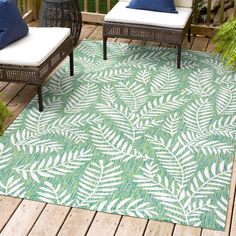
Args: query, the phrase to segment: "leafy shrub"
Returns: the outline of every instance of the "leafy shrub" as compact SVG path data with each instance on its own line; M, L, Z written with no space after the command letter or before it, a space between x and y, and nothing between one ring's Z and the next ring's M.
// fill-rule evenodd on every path
M223 61L226 66L231 67L234 69L236 69L236 18L234 18L229 21L223 24L216 33L216 34L213 40L216 45L216 52L220 53Z
M2 102L0 100L0 135L4 134L3 133L3 124L6 118L11 116L11 113L10 112Z

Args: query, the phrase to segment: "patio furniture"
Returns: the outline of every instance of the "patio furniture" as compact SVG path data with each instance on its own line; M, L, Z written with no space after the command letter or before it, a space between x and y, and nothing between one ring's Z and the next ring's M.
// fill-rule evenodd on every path
M74 73L73 64L73 50L72 39L69 28L44 28L36 27L34 28L29 28L29 32L27 36L9 45L0 51L0 81L12 82L29 84L38 86L37 87L39 107L39 111L43 111L42 86L48 75L63 61L65 57L69 55L70 59L70 74L72 77Z
M71 34L73 39L73 43L74 47L77 46L78 41L80 36L82 25L82 17L80 8L77 0L43 0L41 4L40 17L40 26L43 27L66 27L71 29Z
M103 28L103 54L104 60L107 60L107 41L108 37L117 37L124 38L141 40L154 41L165 43L173 44L177 46L177 68L180 68L181 62L181 47L183 40L188 32L188 41L190 41L190 34L191 36L190 28L192 20L192 9L191 9L193 2L192 0L175 0L176 9L178 12L178 14L158 12L152 11L131 9L127 7L130 1L131 0L120 0L105 17Z

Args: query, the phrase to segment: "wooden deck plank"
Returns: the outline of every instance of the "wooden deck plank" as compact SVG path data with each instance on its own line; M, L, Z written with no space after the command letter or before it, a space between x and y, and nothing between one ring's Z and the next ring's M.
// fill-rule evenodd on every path
M191 47L191 50L200 51L205 51L207 47L209 40L209 38L203 37L195 37L193 43Z
M60 230L58 234L58 236L68 236L85 235L88 230L88 229L91 224L96 213L95 211L86 210L82 209L73 208L68 216L65 221Z
M159 236L157 235L164 236L172 236L172 233L174 229L174 224L165 222L162 222L151 220L148 223L147 228L146 228L144 236Z
M16 198L11 197L7 196L0 195L0 216L1 214L0 221L0 232L1 232L3 228L11 217L15 211L22 201L22 199Z
M28 235L31 236L47 236L56 235L64 221L68 214L70 210L70 207L61 206L59 205L47 204L40 216L37 220L33 227Z
M1 101L2 101L6 104L8 104L20 91L25 85L23 84L11 83L7 85L1 92Z
M98 212L95 217L90 228L89 229L88 233L85 235L90 236L109 236L114 235L119 224L121 216L119 215L110 214L106 213Z
M8 127L19 114L25 107L30 101L36 93L36 87L31 85L27 85L29 86L24 87L14 99L9 103L7 107L11 111L13 115L9 118L8 118L4 124L4 127Z
M201 228L190 227L182 225L176 225L174 231L173 236L200 236L201 234Z
M235 192L234 201L234 205L233 216L231 220L231 226L230 235L232 236L236 236L236 194ZM235 188L236 190L236 187Z
M0 91L2 91L8 84L8 82L0 82Z
M97 26L94 31L90 34L88 38L92 40L101 40L102 38L102 26Z
M146 219L136 218L127 216L123 216L118 229L115 235L116 236L129 236L133 235L137 236L141 236L143 235L146 228L147 222L147 220Z
M236 165L234 161L233 170L231 181L231 185L230 189L229 200L227 216L226 226L225 231L220 231L205 229L202 230L202 232L201 236L228 236L230 232L231 222L232 224L232 225L236 223L232 221L231 221L233 209L233 202L234 202L236 187L235 189L236 183ZM236 236L232 234L231 234L231 236ZM236 155L235 158L236 160Z
M210 40L207 47L207 51L213 53L215 52L215 45L212 40Z
M87 24L83 26L81 32L80 37L80 41L83 40L87 39L91 33L95 30L96 26L94 25Z
M21 236L25 236L30 230L36 220L44 208L46 204L41 202L31 201L27 200L23 200L20 205L15 212L1 232L1 236L15 236L13 235Z

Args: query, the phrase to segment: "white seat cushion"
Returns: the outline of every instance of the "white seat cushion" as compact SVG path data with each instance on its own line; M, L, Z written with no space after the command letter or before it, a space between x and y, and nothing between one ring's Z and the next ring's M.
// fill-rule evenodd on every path
M70 34L70 28L42 27L30 27L28 35L21 39L9 45L5 48L0 51L0 64L20 65L25 66L39 66L61 45Z
M105 17L105 21L110 22L118 22L135 24L148 25L163 27L172 28L183 29L185 26L190 16L191 16L192 10L191 8L181 8L177 7L178 14L158 12L152 11L132 9L126 7L129 3L130 2L121 1L116 4L112 9Z

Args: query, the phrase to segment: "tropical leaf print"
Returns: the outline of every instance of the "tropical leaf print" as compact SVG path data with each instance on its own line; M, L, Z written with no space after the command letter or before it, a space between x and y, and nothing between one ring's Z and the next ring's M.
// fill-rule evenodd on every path
M47 126L53 120L57 117L61 107L62 106L62 102L61 97L52 97L54 98L49 98L44 101L44 108L43 112L39 112L38 107L34 107L29 111L28 116L26 120L26 128L30 131L39 133L44 130Z
M225 71L223 75L222 75L217 78L216 77L215 83L216 83L223 86L226 85L230 85L228 86L235 85L236 81L236 78L235 71L231 70L233 71Z
M231 114L235 114L236 112L236 89L234 85L229 86L231 85L226 84L225 86L221 86L217 95L216 104L218 114L226 115Z
M53 74L51 79L49 81L48 86L48 90L52 92L55 96L59 96L64 95L70 93L73 89L73 83L74 79L70 76L70 73L67 66L58 70Z
M189 220L189 224L193 224L193 225L198 227L202 225L201 217L203 214L206 215L206 213L210 213L215 209L215 205L211 202L211 199L209 199L205 201L201 200L192 202L192 204L188 205L187 209L186 207L187 215ZM188 204L187 201L186 203Z
M86 168L84 173L79 181L79 185L77 195L77 206L82 207L88 206L88 205L97 203L111 195L115 191L117 191L118 187L122 182L121 180L121 176L123 172L120 166L117 166L110 162L107 164L101 159L98 163L92 162L91 165Z
M79 88L74 91L68 100L64 110L67 113L76 113L86 109L87 108L96 101L98 92L98 89L96 85L94 84L88 83L80 86L79 87Z
M80 51L81 55L82 55L86 56L90 58L94 58L98 55L101 54L101 49L102 49L101 45L98 44L93 42L94 41L87 41L87 43L85 44L81 44L80 47Z
M129 68L148 69L155 69L155 65L156 66L153 62L153 57L156 56L157 52L155 51L149 52L151 51L142 52L138 52L136 51L131 54L126 56L127 57L123 57L122 61L119 64L119 66L121 66ZM161 56L163 58L166 56L163 54ZM159 52L158 54L160 54Z
M63 149L62 144L56 141L53 141L49 139L41 139L41 133L34 133L29 131L25 129L24 128L21 132L17 130L16 134L12 134L10 138L12 145L19 151L29 152L30 154L37 153L58 152Z
M116 98L116 97L114 89L111 85L107 85L103 86L101 93L101 96L104 101L109 101L113 103L114 105Z
M203 199L209 197L209 195L221 190L230 183L231 173L232 163L226 165L224 161L223 161L218 165L214 162L209 169L209 167L207 167L202 171L197 172L195 177L194 177L189 189L187 192L188 197L188 202L189 202L193 199Z
M39 187L39 191L36 193L39 195L39 199L42 201L50 203L66 205L68 205L72 204L73 200L71 194L69 194L67 189L66 188L63 192L62 187L62 186L63 185L59 184L55 186L51 183L47 181L45 181L43 186Z
M212 70L208 68L203 68L205 69L197 69L196 71L192 72L190 76L189 77L189 87L185 89L185 93L186 92L189 94L193 93L202 97L207 97L212 95L215 91L215 89L212 82Z
M122 161L126 162L133 158L136 159L142 159L144 160L153 159L146 154L144 154L144 155L132 147L133 146L120 135L114 130L113 130L105 125L100 125L99 123L97 127L92 127L91 135L93 142L97 149L101 151L102 153L106 155L111 156L110 160L118 160L122 159Z
M8 166L10 160L11 162L12 156L12 152L11 148L5 148L5 146L4 145L0 143L0 170L6 167L7 166Z
M173 111L177 109L183 105L189 100L185 98L178 96L166 95L168 96L162 96L159 98L155 98L154 100L150 101L147 102L141 109L138 115L139 117L139 119L147 119L151 118L152 119L157 116L159 116L167 112Z
M152 96L160 96L171 92L172 91L176 90L177 87L179 83L179 80L175 73L173 69L167 66L162 66L164 67L161 67L155 77L152 79L150 88Z
M211 134L210 130L203 134L196 134L192 132L187 131L186 133L182 133L178 136L178 140L181 144L182 145L188 147L192 152L196 152L198 153L201 151L204 155L213 154L231 153L235 150L234 149L233 145L228 144L221 141L215 140L212 141L207 138L211 135Z
M96 124L102 121L100 116L96 116L93 114L89 115L88 113L84 115L78 114L80 115L66 116L65 116L56 120L50 125L47 128L42 134L46 133L51 134L55 134L60 135L69 139L77 143L81 142L85 142L88 138L88 136L83 130L79 130L87 124L92 125L92 124Z
M216 120L210 124L209 129L209 134L212 135L223 136L231 138L235 140L236 138L236 115L233 116L223 117L222 117L217 120Z
M82 41L78 48L74 48L75 64L75 76L69 76L69 57L57 70L43 87L44 112L38 112L38 99L36 95L29 104L0 138L0 194L81 208L187 225L220 230L224 229L226 217L236 136L236 72L224 68L219 58L203 52L183 51L182 70L176 70L176 49L125 44L108 42L108 61L102 58L102 43L94 41Z
M217 208L215 209L216 215L216 222L220 227L224 228L225 226L227 214L228 201L222 196L221 197L217 202Z
M81 75L80 79L86 81L84 82L101 83L101 82L106 83L120 81L128 79L131 75L132 77L132 70L129 68L112 68L112 69L101 71L90 73L92 72L82 75Z
M99 211L104 211L109 213L125 215L129 215L129 216L145 218L149 217L158 216L157 208L156 210L155 207L149 206L152 205L148 202L143 202L143 199L140 199L132 200L132 198L128 198L122 199L117 198L111 201L106 200L97 205L92 206L92 209L96 209Z
M120 98L122 99L125 104L127 104L127 105L133 113L137 111L142 105L144 105L147 99L147 95L145 89L142 84L135 82L131 82L127 81L129 82L119 82L116 87L116 89Z
M188 183L191 179L195 173L197 166L197 164L193 157L192 153L184 146L182 146L177 142L173 144L171 139L167 142L166 143L163 139L156 136L152 137L153 136L147 136L149 142L151 142L156 152L156 155L162 166L168 173L168 174L172 176L178 184L180 190L182 190Z
M180 117L176 111L174 114L171 114L167 116L164 122L162 127L163 131L164 131L169 134L170 134L172 138L177 132L178 134L179 127L179 123Z
M11 176L11 177L7 179L5 183L4 183L0 181L0 194L15 196L22 198L25 196L25 192L24 182L19 178L17 179L13 176Z
M189 130L195 133L204 133L207 129L209 125L212 118L213 111L212 106L209 101L208 99L200 99L192 102L186 109L184 115L184 120L186 125Z
M23 178L27 180L30 176L35 182L40 182L39 177L39 176L48 178L52 178L56 176L57 175L65 175L74 171L74 170L79 168L91 159L92 153L91 155L90 150L86 150L82 149L79 153L78 151L74 152L65 153L62 155L58 155L55 157L52 156L41 161L36 161L32 164L29 164L13 168L17 173L21 174Z
M170 181L166 176L162 177L159 173L158 175L159 170L157 167L157 165L152 162L146 163L144 167L139 167L142 171L142 175L134 175L135 180L133 181L139 184L137 185L147 192L156 199L160 201L160 202L164 207L166 216L170 218L172 222L185 224L190 225L198 226L201 224L201 220L200 216L214 208L209 199L204 202L203 200L197 201L190 201L184 189L179 192L176 185L175 181Z
M144 84L145 85L147 85L149 82L151 78L151 74L150 74L149 70L145 69L144 70L140 70L137 75L136 78L137 81Z
M137 139L135 131L134 120L135 116L134 115L132 116L130 109L121 104L121 105L116 104L118 103L113 103L109 101L104 102L106 103L97 104L97 109L102 113L110 118L119 128L124 134L125 136L133 141L134 141Z

